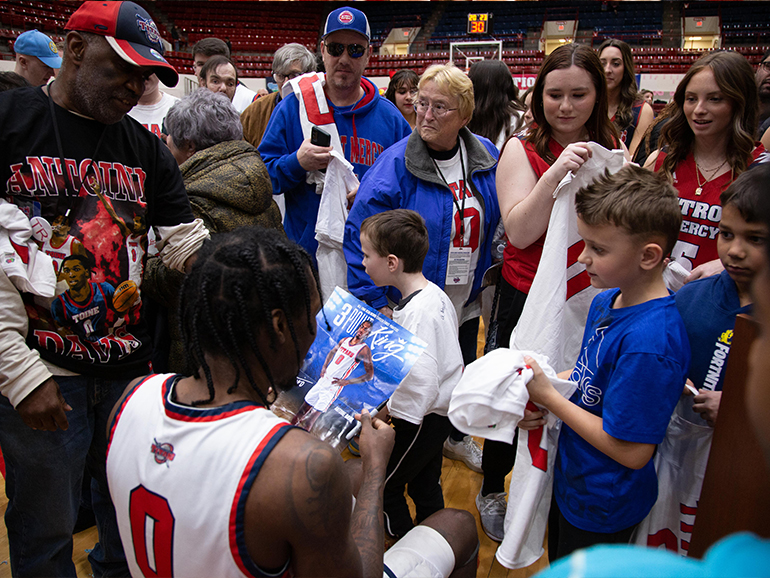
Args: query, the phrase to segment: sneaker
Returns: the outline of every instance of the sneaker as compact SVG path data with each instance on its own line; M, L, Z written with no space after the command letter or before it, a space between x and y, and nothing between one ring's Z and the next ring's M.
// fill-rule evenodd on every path
M497 542L502 542L504 534L504 527L507 505L505 492L491 493L484 497L480 491L475 500L477 508L479 512L482 528L489 538Z
M469 468L474 471L481 473L482 469L481 465L482 461L482 449L471 436L465 436L461 442L454 442L451 438L447 438L443 446L443 455L449 459L461 461Z

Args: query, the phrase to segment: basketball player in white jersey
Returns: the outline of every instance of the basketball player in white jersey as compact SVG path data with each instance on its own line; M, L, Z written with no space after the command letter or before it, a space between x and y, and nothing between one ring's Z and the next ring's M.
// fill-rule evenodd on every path
M358 327L354 336L342 339L328 354L321 371L319 380L308 392L300 409L291 423L310 431L320 415L328 410L339 395L345 386L372 380L374 372L370 347L364 343L370 333L373 325L371 320L364 320ZM364 364L365 374L356 378L349 378L360 361Z
M42 250L52 258L57 276L57 280L63 280L64 276L61 272L61 265L64 259L71 255L81 255L86 256L86 251L80 240L69 234L70 228L69 219L63 215L58 215L51 224L50 231L50 237L46 234L42 235Z
M384 554L382 496L387 462L394 440L393 429L364 412L360 442L362 458L358 472L360 484L353 509L351 474L333 448L268 411L268 398L296 384L297 372L316 334L315 316L321 307L318 286L308 253L276 231L251 226L215 236L204 244L179 296L184 346L198 370L193 376L157 375L133 381L109 418L108 478L124 547L132 576L311 576L368 577L475 576L478 547L474 517L460 510L442 510L429 518Z

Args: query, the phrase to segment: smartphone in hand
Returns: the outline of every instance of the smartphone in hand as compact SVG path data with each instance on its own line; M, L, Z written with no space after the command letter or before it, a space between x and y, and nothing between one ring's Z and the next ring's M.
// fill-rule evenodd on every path
M314 125L311 130L311 134L310 143L317 146L327 147L331 146L331 135L327 132Z

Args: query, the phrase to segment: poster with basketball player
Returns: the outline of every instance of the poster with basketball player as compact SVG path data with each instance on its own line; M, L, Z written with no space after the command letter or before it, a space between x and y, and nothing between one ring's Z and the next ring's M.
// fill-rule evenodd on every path
M279 395L272 407L274 412L317 436L342 451L355 432L356 421L353 416L365 408L373 413L386 402L407 374L426 346L425 342L345 291L337 287L317 316L318 332L300 370L296 387Z

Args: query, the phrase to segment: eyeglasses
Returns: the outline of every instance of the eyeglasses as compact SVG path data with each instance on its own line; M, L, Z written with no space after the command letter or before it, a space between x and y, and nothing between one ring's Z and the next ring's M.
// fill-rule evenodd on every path
M291 80L305 73L301 72L293 71L288 74L274 73L273 76L276 77L276 76L284 78L287 80Z
M333 42L325 43L326 49L329 54L334 57L340 57L347 48L348 55L352 58L357 59L362 57L366 51L366 46L359 44L345 44Z
M760 63L759 62L758 68L762 69L766 72L770 72L770 59L767 60Z
M458 110L458 108L449 108L444 105L440 103L434 104L432 105L425 101L421 100L414 104L415 111L419 114L426 114L429 107L432 111L434 116L438 118L444 117L448 113L452 111Z

